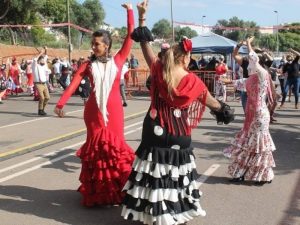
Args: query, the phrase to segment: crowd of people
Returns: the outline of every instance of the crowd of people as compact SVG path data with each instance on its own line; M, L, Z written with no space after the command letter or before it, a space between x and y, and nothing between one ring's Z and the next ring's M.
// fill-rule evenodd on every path
M3 99L7 99L11 95L18 95L25 92L33 97L33 100L38 101L41 96L38 90L38 84L42 83L45 84L49 93L54 92L54 88L58 88L65 89L69 85L74 73L75 73L80 66L86 59L81 56L78 60L72 59L70 64L66 58L55 57L51 61L47 54L47 49L45 46L43 51L36 57L24 59L19 63L16 57L9 58L5 61L2 60L0 75L1 89L0 100L1 104ZM84 85L84 80L81 87L76 91L84 100L88 98L90 90L90 84ZM44 67L43 71L37 70L35 68L42 64Z
M233 83L228 80L235 80L233 82L237 92L239 92L242 104L244 110L246 105L246 97L244 84L248 76L248 68L249 62L247 54L239 54L239 48L246 43L240 42L233 51L234 65L232 68L226 64L224 55L216 56L200 55L198 62L193 58L188 67L192 71L198 71L198 73L204 72L215 75L215 82L214 91L216 98L226 102L226 84ZM299 109L298 101L300 89L299 87L300 83L300 73L299 52L293 49L289 49L287 53L284 54L280 60L276 59L270 51L266 49L254 48L254 50L260 59L260 64L269 71L276 93L275 99L281 102L281 103L279 108L283 108L285 101L291 101L291 93L293 93L295 98L295 109ZM271 121L275 121L274 117ZM280 89L276 89L280 86Z
M35 97L32 99L39 102L40 96L37 87L37 83L34 79L35 76L33 70L33 66L34 58L26 59L22 58L20 64L15 56L8 58L4 63L3 59L0 70L0 104L4 104L2 100L6 99L11 95L15 95L17 96L21 93L26 93ZM90 60L90 57L85 58L81 56L78 60L72 59L70 63L65 57L60 58L55 56L51 61L47 55L45 63L47 68L45 76L46 76L45 81L49 93L55 92L55 88L60 88L64 90L69 86L74 75L78 69L86 60ZM127 57L123 66L121 75L120 92L124 107L127 107L126 95L125 91L127 86L138 87L140 84L138 79L139 75L139 67L138 58L137 60L132 53L130 60ZM85 104L91 91L91 85L88 78L84 77L75 93L75 94L80 95ZM44 55L48 54L43 53Z
M80 186L78 190L82 195L82 205L89 207L100 205L123 205L122 216L128 220L140 221L149 225L174 225L185 224L197 216L207 215L200 205L201 194L197 181L198 176L192 144L191 133L201 120L207 106L219 124L228 124L234 120L234 112L226 102L226 85L232 82L240 93L245 116L243 127L235 136L230 146L223 150L223 154L232 160L227 170L232 182L252 181L260 185L271 183L274 178L273 170L275 163L272 152L276 149L269 131L269 124L273 117L277 99L274 82L279 78L282 91L281 107L283 107L289 89L293 87L295 99L295 108L298 108L298 97L300 81L299 72L299 61L300 53L294 50L290 50L295 57L289 55L279 65L275 65L272 56L265 51L253 47L253 36L239 43L234 50L233 55L238 66L235 70L238 75L229 81L226 75L229 70L222 55L219 59L213 58L207 65L203 56L198 63L191 59L192 41L184 36L178 43L172 45L165 43L161 46L161 50L156 56L149 43L154 40L146 24L146 14L148 10L148 0L137 4L139 26L134 29L134 15L131 3L122 4L127 13L127 35L121 48L115 55L111 55L112 38L107 30L96 30L92 35L91 45L93 53L88 59L74 60L70 63L63 59L56 58L49 62L46 46L34 59L22 60L20 66L14 57L11 63L2 64L0 76L1 81L0 92L0 99L10 94L19 94L22 90L20 80L22 72L27 74L27 91L39 100L38 115L46 115L45 108L50 98L52 87L58 86L65 90L56 105L54 111L59 117L64 117L65 113L63 109L72 94L78 92L84 100L84 120L87 130L86 141L76 153L81 160ZM139 42L145 59L150 69L149 85L151 101L149 109L144 118L141 142L135 153L127 144L124 137L124 118L123 107L127 105L124 87L128 81L128 70L138 68L139 64L133 55L128 59L134 41ZM206 86L193 71L205 66L209 70L215 70L217 95L213 97ZM247 45L249 55L240 55L238 51L242 45ZM132 73L133 86L138 84L138 73Z

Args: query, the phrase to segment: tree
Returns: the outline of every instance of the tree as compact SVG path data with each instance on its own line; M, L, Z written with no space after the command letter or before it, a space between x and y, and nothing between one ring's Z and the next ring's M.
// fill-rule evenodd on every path
M89 29L93 29L97 28L102 24L105 17L105 12L101 3L99 0L85 0L85 1L82 5L85 9L89 10L92 19L90 21L86 21L85 19L85 27ZM84 25L83 23L82 25Z
M230 29L214 29L214 32L218 34L226 37L235 41L239 41L243 40L247 37L250 36L254 36L257 38L259 37L260 33L258 30L258 28L257 24L255 22L251 21L247 21L241 20L237 17L233 17L228 20L229 21L222 19L224 20L218 20L217 24L214 26L219 27L226 27ZM237 27L238 28L243 28L243 30L239 30L233 29ZM253 28L257 28L257 29L255 29Z
M277 43L276 36L272 34L263 34L265 35L261 35L257 42L260 47L269 49L275 51L276 49Z
M290 48L292 48L300 50L300 33L299 29L297 29L300 24L300 23L291 23L293 24L286 25L283 30L279 30L279 35L278 33L279 41L279 51L286 51ZM261 35L260 39L259 40L259 44L261 47L265 47L274 51L276 50L277 43L276 34L269 34L267 35ZM294 29L292 28L295 27Z
M197 32L194 30L193 30L189 27L184 27L182 28L178 26L178 27L175 28L175 41L180 41L183 36L185 36L189 38L192 38L197 36Z
M10 25L23 24L41 25L47 23L63 23L67 22L67 9L66 0L26 0L22 1L2 0L0 12L1 19L1 23ZM70 22L91 30L97 29L104 19L105 13L102 5L99 0L86 0L81 4L76 0L70 0ZM16 38L18 35L18 42L22 41L26 44L31 41L35 44L40 44L44 40L52 43L56 42L55 35L51 34L51 32L46 32L42 27L34 27L32 28L26 27L20 28L5 28L1 29L0 34L1 38L5 36L6 40L9 33L12 44L16 44ZM71 28L71 37L73 43L77 43L80 38L82 40L85 33ZM60 28L51 28L52 31L57 34L61 33L67 36L68 32L66 27ZM9 9L3 7L9 1Z
M52 22L55 23L59 23L66 22L67 18L67 14L66 1L58 0L45 0L40 11L41 15L43 15L47 20Z
M102 5L99 0L86 0L81 6L78 2L73 2L72 7L72 14L71 18L73 19L72 22L78 25L87 29L93 30L98 29L101 24L103 24L103 21L105 17L105 12ZM85 32L81 32L80 45L82 44L84 38L86 33Z
M127 34L127 27L124 26L120 28L116 28L116 32L117 31L120 38L125 38Z
M8 12L10 5L10 0L3 0L2 6L0 10L0 20L4 18Z
M153 25L152 32L155 36L156 38L167 39L171 38L172 34L172 30L171 25L169 21L165 19L162 19Z
M30 0L30 2L24 1L10 1L10 5L5 17L0 21L4 24L30 24L34 21L37 21L37 13L41 7L44 3L44 0ZM23 36L23 40L27 40L26 32L27 34L27 28L8 28L8 30L10 34L11 42L12 44L16 44L16 38L18 32L19 34Z

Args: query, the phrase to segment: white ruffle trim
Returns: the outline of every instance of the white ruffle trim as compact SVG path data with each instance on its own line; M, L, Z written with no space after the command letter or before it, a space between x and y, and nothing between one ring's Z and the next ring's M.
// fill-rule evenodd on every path
M179 166L179 167L171 165L165 164L161 164L157 163L153 171L152 168L153 162L151 162L152 158L150 156L150 152L148 158L149 161L141 160L140 158L136 157L135 159L132 167L136 172L141 173L146 173L156 178L160 178L163 176L167 175L171 172L171 178L175 180L179 178L179 176L184 176L191 172L192 172L193 169L196 169L196 166L193 155L190 155L191 162L184 165Z
M123 189L123 191L126 191L128 195L132 196L133 198L140 199L144 199L154 203L165 200L173 202L178 202L179 200L178 196L181 196L182 199L187 198L191 204L195 201L200 201L198 198L196 199L191 196L193 190L198 190L201 197L202 193L198 188L199 186L199 182L195 181L185 184L186 186L188 185L190 186L183 188L185 189L153 189L145 187L139 186L134 186L130 189L132 183L128 180ZM185 192L189 189L189 195ZM188 179L186 176L185 178L188 183Z
M130 209L128 209L124 206L122 210L121 216L125 218L123 219L128 219L128 218L131 213L133 217L132 220L135 221L140 221L144 223L144 224L153 225L154 222L157 225L178 225L186 222L191 220L195 217L200 216L205 216L206 212L202 209L199 202L197 202L194 204L197 208L197 212L196 210L191 210L178 214L169 214L171 213L161 215L156 217L149 214L147 214L143 212L138 212L134 210Z

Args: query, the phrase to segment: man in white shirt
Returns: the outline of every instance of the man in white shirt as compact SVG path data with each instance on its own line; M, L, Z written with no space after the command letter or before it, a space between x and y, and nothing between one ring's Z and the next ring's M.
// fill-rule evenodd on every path
M45 111L44 110L50 98L49 91L47 85L48 66L47 65L47 47L44 47L44 53L41 52L36 58L33 58L32 67L33 77L34 79L34 83L39 95L38 115L43 116L47 115Z

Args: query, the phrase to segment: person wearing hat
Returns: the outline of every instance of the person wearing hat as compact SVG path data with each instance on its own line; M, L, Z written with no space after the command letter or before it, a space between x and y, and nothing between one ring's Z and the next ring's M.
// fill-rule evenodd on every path
M38 115L43 116L47 115L46 111L45 113L45 108L50 98L49 92L47 84L48 71L47 60L47 47L44 47L44 52L40 52L40 54L35 58L33 58L32 66L33 78L36 90L37 90L39 97L38 111Z

